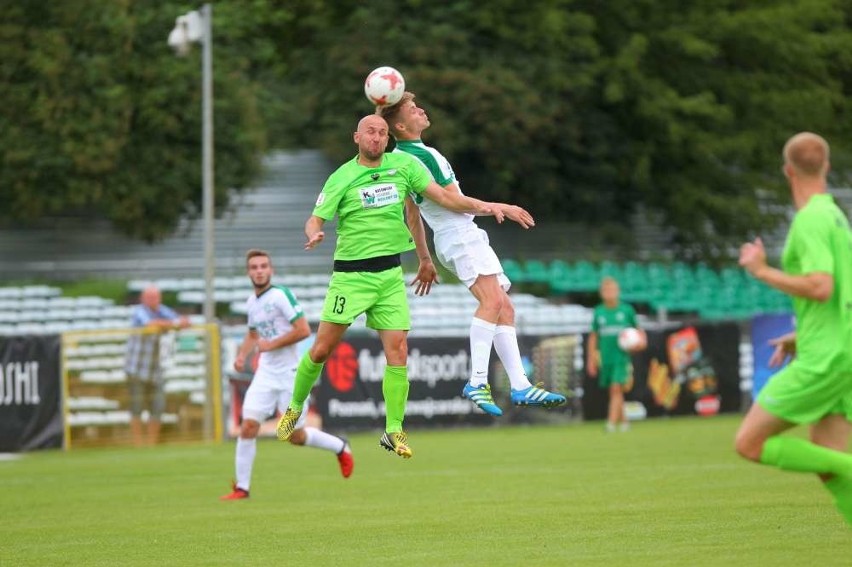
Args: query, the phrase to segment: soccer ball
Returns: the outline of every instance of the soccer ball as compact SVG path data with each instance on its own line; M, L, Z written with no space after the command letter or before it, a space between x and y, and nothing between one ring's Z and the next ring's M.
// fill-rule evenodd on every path
M620 331L618 335L618 344L621 349L628 352L632 351L640 345L642 341L642 337L640 332L635 328L629 327Z
M386 106L396 104L402 97L405 91L405 81L401 73L392 67L385 66L374 69L368 76L365 81L364 88L365 95L371 103L377 106Z

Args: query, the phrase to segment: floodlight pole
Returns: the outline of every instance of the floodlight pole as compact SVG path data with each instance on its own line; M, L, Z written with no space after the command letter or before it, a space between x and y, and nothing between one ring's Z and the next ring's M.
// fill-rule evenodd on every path
M202 202L205 293L203 307L203 315L207 325L208 359L211 364L218 365L218 331L210 328L215 326L215 300L214 293L215 271L214 236L214 209L215 205L214 178L212 59L212 7L209 3L203 5L200 10L187 13L177 19L175 27L169 35L168 43L180 56L187 53L192 42L200 42L202 46ZM207 380L206 401L204 408L203 430L205 439L211 439L215 434L213 404L219 404L222 400L213 400L218 389L211 380ZM209 375L217 376L218 372L213 371ZM212 344L214 336L217 344Z
M203 192L202 206L203 210L205 297L203 308L203 315L207 323L213 323L215 316L215 301L214 290L215 268L214 227L214 213L215 201L214 197L213 108L212 67L212 4L203 4L200 12L203 29L201 42L202 46L202 170Z

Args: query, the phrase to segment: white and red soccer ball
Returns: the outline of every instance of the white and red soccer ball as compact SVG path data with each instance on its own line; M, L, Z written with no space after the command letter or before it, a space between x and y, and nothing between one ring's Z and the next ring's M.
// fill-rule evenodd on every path
M377 106L386 106L396 104L402 97L405 91L405 81L401 73L392 67L387 66L383 66L375 69L368 75L365 81L364 88L365 95L371 103Z
M642 346L643 342L643 338L641 332L635 328L629 327L620 331L618 335L618 346L624 351L631 352Z

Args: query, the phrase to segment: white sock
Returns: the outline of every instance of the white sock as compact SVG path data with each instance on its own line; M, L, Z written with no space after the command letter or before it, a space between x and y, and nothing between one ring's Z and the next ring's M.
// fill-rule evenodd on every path
M304 445L334 452L336 454L340 453L345 448L345 441L341 438L312 427L304 427L306 437Z
M246 439L240 437L237 439L236 452L236 487L244 490L249 491L252 473L253 463L255 459L256 451L256 438Z
M494 348L508 375L511 383L512 390L522 390L528 388L532 385L529 380L524 369L518 345L515 327L507 325L497 325L493 340Z
M471 324L470 331L471 367L471 373L470 384L476 387L482 386L488 383L488 367L490 359L490 355L497 325L478 318L474 317Z

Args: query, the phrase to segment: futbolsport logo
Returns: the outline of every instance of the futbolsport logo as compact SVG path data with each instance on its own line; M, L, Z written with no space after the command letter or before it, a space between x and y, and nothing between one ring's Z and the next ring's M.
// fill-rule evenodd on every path
M470 360L469 355L465 350L460 350L455 354L422 354L420 350L416 348L409 352L407 364L407 374L409 382L426 382L431 389L440 381L448 381L467 380L470 374ZM374 356L369 349L362 349L358 356L358 373L362 382L379 382L383 380L386 363L385 356L381 351Z
M326 362L326 374L330 384L337 392L348 392L354 388L356 379L366 382L381 382L384 377L386 362L384 353L380 350L374 355L369 348L363 348L356 354L354 347L349 343L341 342ZM424 382L432 389L438 382L467 380L470 373L470 357L466 351L460 350L454 354L424 354L416 347L409 352L407 367L408 381L413 382Z

